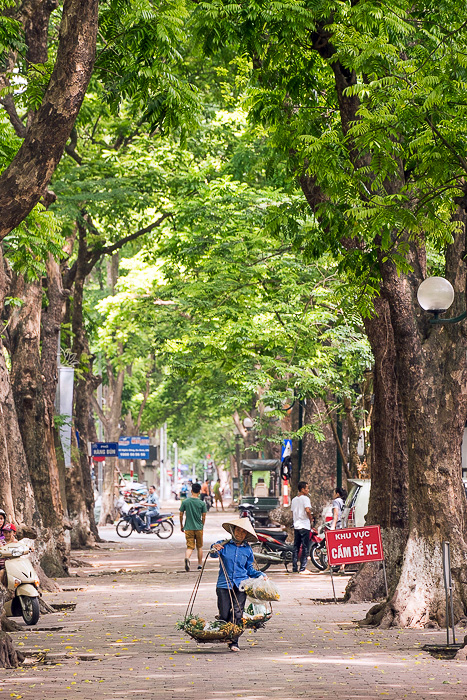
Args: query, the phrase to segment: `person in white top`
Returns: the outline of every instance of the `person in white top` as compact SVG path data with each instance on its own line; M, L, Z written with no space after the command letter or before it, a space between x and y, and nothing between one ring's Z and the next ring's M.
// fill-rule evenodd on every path
M294 547L292 564L293 566L293 571L303 575L311 575L311 572L306 569L306 565L310 546L310 534L313 518L310 499L308 495L309 489L307 482L301 481L298 484L298 494L292 501L291 507L293 516L294 534ZM298 557L301 546L300 569L298 569Z

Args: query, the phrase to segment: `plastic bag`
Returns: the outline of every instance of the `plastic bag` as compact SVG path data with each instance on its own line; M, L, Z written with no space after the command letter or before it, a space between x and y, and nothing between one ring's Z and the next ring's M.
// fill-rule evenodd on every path
M256 621L262 621L269 618L269 610L267 606L260 603L254 598L249 598L247 601L247 606L244 612L244 616L247 620Z
M278 601L280 598L280 593L278 587L270 580L262 576L258 578L250 578L242 581L239 587L240 590L245 591L248 597L263 601Z

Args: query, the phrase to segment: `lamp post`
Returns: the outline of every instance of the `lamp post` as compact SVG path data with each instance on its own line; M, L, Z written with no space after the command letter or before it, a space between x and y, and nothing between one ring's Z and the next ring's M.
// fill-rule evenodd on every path
M451 306L454 300L454 290L449 281L442 277L431 277L424 280L418 288L417 297L418 302L422 309L433 314L433 318L429 320L431 324L440 324L442 325L456 323L461 321L467 317L467 310L455 317L446 319L444 318L439 318L439 315L445 313Z

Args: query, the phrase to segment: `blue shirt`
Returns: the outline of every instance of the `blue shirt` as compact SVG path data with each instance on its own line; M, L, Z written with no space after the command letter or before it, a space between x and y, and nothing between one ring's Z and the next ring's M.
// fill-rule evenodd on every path
M159 500L155 492L149 494L146 500L147 503L150 503L155 504L156 507L149 507L148 509L149 513L153 513L154 514L159 512Z
M210 554L211 557L216 558L221 557L229 579L232 584L238 587L242 581L248 578L256 578L264 575L263 573L254 568L254 557L252 548L247 542L237 546L232 538L231 540L220 540L215 544L223 544L223 549L219 552L214 550ZM226 589L231 588L227 583L222 566L220 566L217 587Z

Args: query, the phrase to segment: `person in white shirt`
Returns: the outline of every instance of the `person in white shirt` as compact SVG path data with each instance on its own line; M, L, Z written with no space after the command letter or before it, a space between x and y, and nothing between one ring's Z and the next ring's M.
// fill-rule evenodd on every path
M310 546L310 532L313 520L313 516L311 508L311 503L308 495L309 489L307 482L301 481L298 484L298 494L292 501L291 507L293 516L294 534L294 548L292 564L293 566L293 571L303 575L311 575L311 572L306 569L306 565ZM298 557L301 546L300 568L298 570Z

